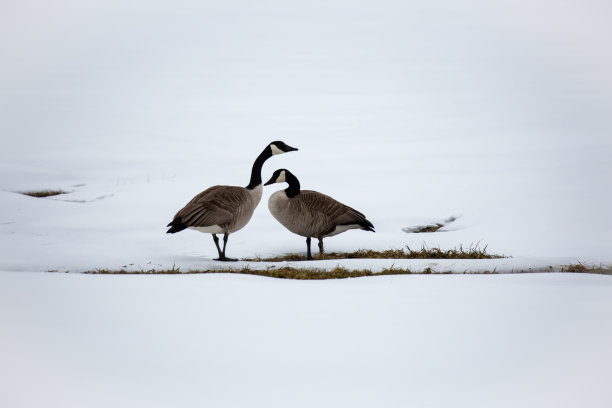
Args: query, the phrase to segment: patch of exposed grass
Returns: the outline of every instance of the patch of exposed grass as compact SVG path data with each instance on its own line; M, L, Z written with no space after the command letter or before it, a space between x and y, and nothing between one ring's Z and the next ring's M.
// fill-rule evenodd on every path
M65 191L61 190L57 189L59 190L49 190L35 191L23 192L20 194L26 195L32 197L42 198L47 197L59 195L68 193Z
M123 269L119 270L98 269L84 273L88 274L111 275L159 275L202 274L218 274L223 273L251 275L282 279L309 280L341 279L374 276L399 275L440 275L451 274L451 271L437 271L429 267L421 271L414 271L407 268L397 268L393 266L374 273L368 269L359 269L353 270L340 266L328 270L313 268L276 267L272 266L262 269L252 269L248 267L238 268L226 268L199 270L192 270L181 272L179 267L173 267L169 269L161 270L156 269L131 271ZM588 267L581 264L563 266L561 272L571 272L588 273L612 275L612 267ZM497 274L498 272L494 270L456 272L455 274ZM546 270L518 270L513 273L533 273L552 272L556 270L552 267Z
M587 267L584 265L580 263L576 264L572 264L562 267L562 271L567 272L583 272L587 271Z
M99 269L87 272L89 274L120 275L139 275L148 274L152 275L165 274L215 274L222 273L243 274L261 276L284 279L309 280L342 279L368 276L412 274L409 269L393 268L386 269L379 273L375 273L368 269L352 270L339 266L330 270L316 269L305 269L289 267L269 267L265 269L252 269L248 267L240 268L226 268L202 270L191 270L184 272L180 272L178 268L174 268L166 270L157 270L153 269L136 271L118 270Z
M353 252L343 253L332 252L314 256L312 260L361 259L365 258L372 259L495 259L504 258L504 255L491 254L487 253L487 247L482 247L475 245L465 248L461 245L457 248L446 250L436 247L430 248L424 245L418 250L413 250L408 246L404 249L392 249L381 251L362 249ZM260 257L243 259L246 261L267 262L300 261L305 261L307 256L293 253L275 257L263 258Z
M450 216L441 222L431 223L432 224L419 225L402 228L403 231L409 233L431 233L435 232L453 222L457 220L458 216Z
M328 270L314 268L274 267L270 267L263 269L252 269L248 267L240 268L227 268L200 270L191 270L184 272L175 267L165 270L158 270L154 269L148 270L130 271L123 269L119 270L99 269L84 273L90 274L111 275L151 275L184 274L213 274L224 273L254 275L280 279L311 280L341 279L374 276L401 275L426 274L450 274L450 271L437 272L429 267L419 273L406 268L398 268L394 267L386 268L379 272L373 272L368 269L363 269L351 270L341 266Z
M440 228L444 227L444 224L438 223L434 224L432 224L418 227L414 228L411 232L416 233L422 233L435 232L439 230Z
M453 274L451 271L437 271L429 267L419 271L414 271L407 268L397 268L393 266L386 268L379 272L373 272L369 269L357 269L353 270L340 266L328 270L316 268L298 268L286 266L279 267L271 266L264 269L253 269L249 267L237 268L224 268L200 270L190 270L183 272L178 267L174 266L169 269L155 269L130 271L125 269L116 270L104 269L98 269L86 272L86 274L113 275L159 275L204 274L218 274L222 273L251 275L282 279L309 280L341 279L374 276L397 275L440 275ZM592 267L579 263L567 265L561 268L560 272L569 272L588 273L612 275L612 266L606 266ZM501 272L504 273L533 273L554 272L560 270L551 266L545 269L536 269L516 270L512 272ZM455 272L454 274L498 274L497 269L491 270ZM60 272L54 269L47 272Z
M270 266L264 269L252 269L249 267L238 268L198 269L181 272L180 268L173 266L172 268L160 270L156 269L131 271L123 269L118 270L100 269L84 272L87 274L110 275L162 275L193 274L220 274L224 273L253 275L280 279L311 280L342 279L375 276L433 274L440 275L451 274L451 271L437 271L429 267L421 271L414 271L408 268L399 268L392 266L388 268L384 268L379 272L373 272L369 269L348 269L342 266L336 266L335 268L328 270L316 268L298 268L286 266L278 267L274 266ZM464 274L495 274L496 271L487 271L478 272L464 272Z
M599 274L612 275L612 267L596 266L589 266L579 262L575 264L563 265L560 272L583 273L588 273Z

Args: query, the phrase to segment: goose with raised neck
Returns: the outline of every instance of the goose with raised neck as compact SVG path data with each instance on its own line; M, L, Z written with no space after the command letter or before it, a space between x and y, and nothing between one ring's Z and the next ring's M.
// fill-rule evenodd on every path
M167 226L167 233L176 233L188 228L201 232L211 234L219 256L214 260L227 261L234 260L225 256L226 247L229 235L243 228L249 221L262 196L262 184L261 171L266 160L275 155L298 150L280 141L275 141L266 146L254 162L252 167L250 181L246 187L219 185L211 187L198 194L181 209L175 215L173 219ZM223 249L220 248L218 234L223 234Z

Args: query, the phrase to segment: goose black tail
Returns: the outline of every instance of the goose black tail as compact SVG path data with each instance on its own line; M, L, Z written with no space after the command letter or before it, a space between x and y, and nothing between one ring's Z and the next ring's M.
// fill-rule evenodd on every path
M361 227L361 229L368 231L375 232L374 226L369 220L365 219L364 220L359 223L359 224Z
M174 219L166 226L171 228L167 231L167 233L171 233L173 234L177 232L179 232L187 228L187 225L186 225L182 222L181 217L178 217Z

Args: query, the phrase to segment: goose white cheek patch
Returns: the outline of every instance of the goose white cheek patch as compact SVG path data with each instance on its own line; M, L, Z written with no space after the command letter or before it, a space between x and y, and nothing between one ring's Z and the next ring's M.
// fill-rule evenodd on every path
M275 155L285 153L285 152L278 148L276 145L272 144L270 145L272 152L272 154Z
M286 178L285 171L282 171L276 180L276 183L285 182L286 180Z

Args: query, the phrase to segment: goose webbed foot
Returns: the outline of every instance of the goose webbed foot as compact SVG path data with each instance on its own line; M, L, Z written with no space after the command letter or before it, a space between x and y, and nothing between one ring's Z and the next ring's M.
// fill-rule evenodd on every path
M239 260L237 259L225 257L219 257L219 258L212 259L216 261L229 262L236 262Z

